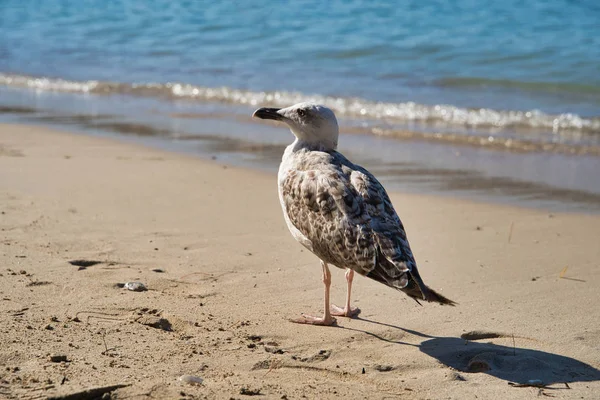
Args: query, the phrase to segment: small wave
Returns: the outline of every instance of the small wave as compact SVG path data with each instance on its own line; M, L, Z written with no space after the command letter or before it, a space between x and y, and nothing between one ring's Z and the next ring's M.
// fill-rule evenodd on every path
M436 142L448 143L454 145L481 147L497 150L523 153L540 152L547 152L574 155L580 155L600 157L600 145L581 145L565 143L547 142L542 142L524 139L511 138L495 136L469 136L460 134L448 133L432 133L416 131L385 129L375 127L370 130L372 134L380 136L390 137L398 139L413 139Z
M425 105L412 102L395 103L371 101L359 98L351 98L320 95L308 95L300 92L280 91L270 91L260 92L224 87L212 88L183 83L123 83L95 81L76 81L63 79L0 73L0 85L47 91L99 94L124 94L142 96L222 102L252 106L266 105L277 106L284 106L308 100L326 104L342 116L404 123L409 122L437 125L441 124L474 128L519 129L541 129L556 133L567 131L589 133L600 133L600 117L585 118L575 114L567 113L557 115L547 114L537 110L523 111L504 111L481 108L463 108L450 105Z
M441 87L467 88L472 87L487 87L498 88L519 89L530 92L562 93L581 94L585 94L595 96L600 96L600 87L596 86L574 83L552 82L527 82L504 79L496 79L469 77L450 77L437 80L435 84Z

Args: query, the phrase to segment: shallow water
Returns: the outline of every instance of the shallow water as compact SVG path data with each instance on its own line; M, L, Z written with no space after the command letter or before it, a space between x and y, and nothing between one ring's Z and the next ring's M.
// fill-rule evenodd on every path
M522 153L494 150L477 146L466 146L420 140L403 140L343 130L340 140L340 150L352 160L367 167L391 190L447 195L561 211L600 213L600 157L541 152ZM4 96L10 98L10 107L0 101L0 122L12 122L48 125L77 132L113 137L180 152L198 155L221 162L275 173L284 149L294 138L288 129L280 125L250 119L251 107L207 103L203 107L185 102L165 102L155 99L133 100L127 96L96 97L59 93L35 93L20 91L12 91Z

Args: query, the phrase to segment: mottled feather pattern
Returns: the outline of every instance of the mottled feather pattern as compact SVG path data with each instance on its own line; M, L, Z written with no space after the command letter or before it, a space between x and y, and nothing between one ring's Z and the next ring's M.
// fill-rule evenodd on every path
M311 244L311 250L321 259L340 268L350 268L361 274L372 278L397 289L405 288L410 278L407 273L417 268L402 224L384 188L374 176L365 169L352 163L341 154L333 150L323 151L308 149L287 149L280 170L280 195L286 218Z
M455 303L426 286L420 276L403 226L385 190L378 180L367 170L353 163L336 151L339 134L338 122L332 110L322 105L307 102L280 109L265 107L257 109L252 115L256 118L281 121L287 124L296 139L284 152L278 175L278 192L286 223L294 238L320 258L323 266L326 304L329 300L328 263L340 268L347 268L405 293L416 300L421 299L451 306ZM330 324L332 320L327 303L324 318L304 318L303 323ZM349 302L353 274L347 274L348 292L344 315L350 316L353 312Z

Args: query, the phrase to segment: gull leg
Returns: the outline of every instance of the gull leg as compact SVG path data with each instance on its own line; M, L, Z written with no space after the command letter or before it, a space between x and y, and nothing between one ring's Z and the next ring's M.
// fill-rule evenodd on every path
M303 314L301 318L296 319L292 319L291 322L306 324L319 325L323 325L328 326L332 325L337 321L332 316L330 310L330 296L331 274L327 264L321 260L321 264L323 273L323 282L325 287L324 300L325 305L324 310L324 317L316 317L308 315Z
M352 285L354 274L354 270L350 269L347 269L345 275L347 282L347 293L345 307L343 308L339 307L335 305L331 305L331 314L337 316L344 316L352 318L360 313L360 309L351 307L350 303L351 297L351 293Z

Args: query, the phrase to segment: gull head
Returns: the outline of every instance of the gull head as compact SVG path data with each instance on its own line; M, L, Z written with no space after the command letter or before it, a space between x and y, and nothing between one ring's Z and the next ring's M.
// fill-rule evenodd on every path
M322 105L306 102L283 108L259 108L253 113L253 117L264 119L270 119L285 122L296 137L298 141L318 147L324 150L333 150L337 148L338 138L339 133L337 120L332 110Z

